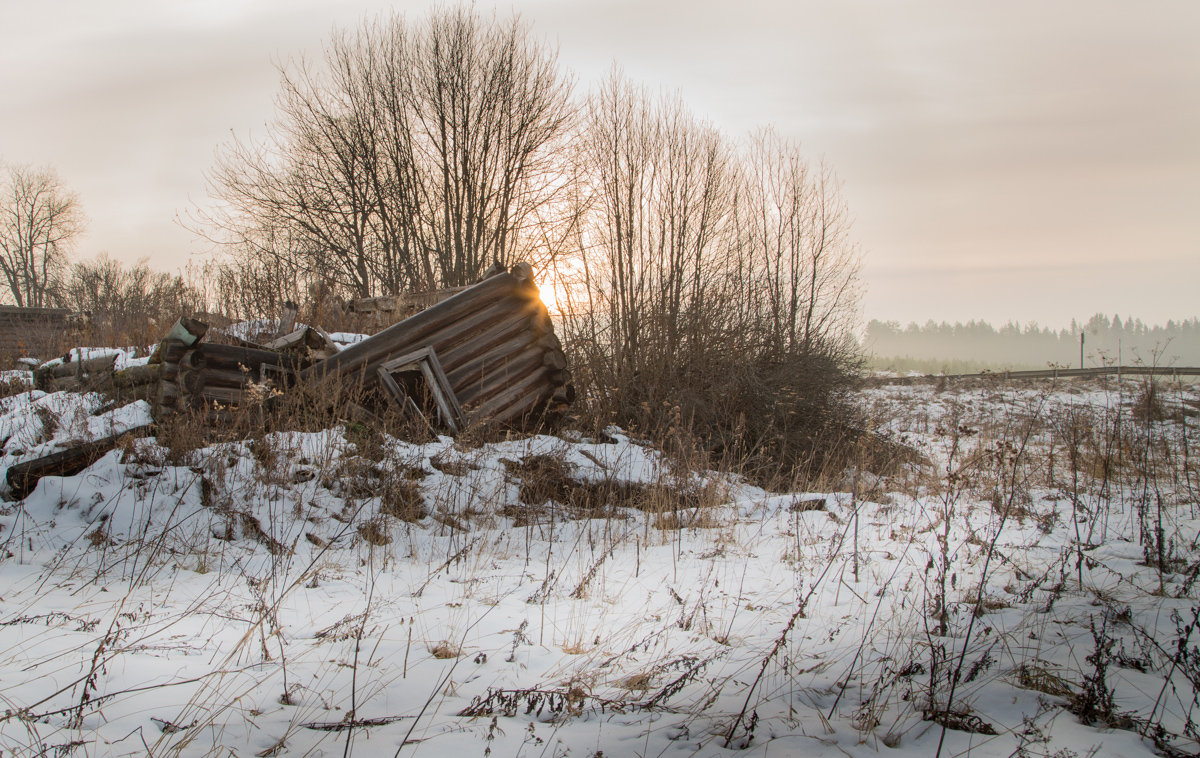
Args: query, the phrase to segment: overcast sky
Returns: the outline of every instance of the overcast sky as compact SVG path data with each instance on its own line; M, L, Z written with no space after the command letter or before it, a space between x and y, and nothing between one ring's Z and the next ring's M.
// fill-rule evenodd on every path
M1099 311L1156 322L1200 315L1200 0L674 0L522 0L494 5L501 13L518 12L577 75L581 89L597 81L615 59L632 79L680 93L697 113L736 137L764 123L800 141L814 158L824 157L839 174L864 252L865 317L907 321L985 319L1060 326ZM175 271L206 248L174 220L206 195L204 176L218 146L234 135L261 137L272 114L280 64L319 53L330 32L389 8L420 17L432 3L365 0L0 0L0 161L51 166L80 196L90 221L77 253L87 258L101 252Z

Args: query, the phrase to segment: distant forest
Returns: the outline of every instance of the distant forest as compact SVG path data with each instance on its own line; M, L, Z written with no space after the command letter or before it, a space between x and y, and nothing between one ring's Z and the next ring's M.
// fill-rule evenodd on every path
M1084 333L1084 365L1089 367L1122 363L1126 365L1200 366L1200 318L1150 326L1137 319L1125 319L1097 314L1084 323L1072 321L1070 328L1057 331L1031 323L1023 327L1011 321L998 329L986 322L910 324L903 328L898 322L871 320L866 327L864 346L873 368L954 373L985 369L1024 369L1057 366L1078 367L1080 363L1080 333Z

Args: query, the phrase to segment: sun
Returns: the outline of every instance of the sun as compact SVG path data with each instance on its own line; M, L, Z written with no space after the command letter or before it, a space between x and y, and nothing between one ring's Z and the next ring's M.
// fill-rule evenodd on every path
M551 280L546 280L538 283L539 294L540 298L549 312L553 315L561 315L561 311L558 298L555 282Z

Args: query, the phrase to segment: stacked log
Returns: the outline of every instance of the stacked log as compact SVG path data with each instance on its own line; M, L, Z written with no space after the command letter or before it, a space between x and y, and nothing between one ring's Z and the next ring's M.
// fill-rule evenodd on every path
M116 354L96 358L76 361L64 361L60 363L35 369L33 373L33 380L35 388L48 392L63 391L82 391L88 384L97 384L99 376L111 375L114 369Z
M284 388L285 377L292 375L307 363L300 356L243 346L196 342L190 345L179 339L167 339L160 345L161 369L155 414L160 419L184 410L203 412L209 422L220 423L228 420L230 409L243 405L249 398L246 393L257 387L267 391Z
M570 372L547 309L540 299L529 264L518 264L458 293L301 372L301 380L353 379L360 387L369 388L378 382L377 370L390 359L426 347L434 348L452 388L470 423L492 422L516 426L561 413L573 398Z

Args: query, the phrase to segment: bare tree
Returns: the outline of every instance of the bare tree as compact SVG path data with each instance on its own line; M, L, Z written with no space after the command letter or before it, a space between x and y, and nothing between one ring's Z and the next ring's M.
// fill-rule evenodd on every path
M0 193L0 267L13 300L18 306L47 307L57 304L70 246L83 229L84 217L77 196L64 188L52 170L10 165L6 171Z
M775 356L811 352L816 342L842 338L857 314L859 254L849 240L850 218L830 169L822 163L814 169L803 156L798 146L765 128L751 138L745 162L747 174L743 197L742 240L754 275L755 297L768 347Z
M226 240L258 256L271 256L308 270L350 294L364 295L469 283L491 264L546 249L533 222L561 187L553 148L570 124L570 81L559 71L554 53L533 40L521 22L486 20L473 9L435 11L423 24L410 25L397 15L365 25L356 33L336 34L326 52L325 66L319 72L306 65L284 72L277 119L268 142L256 147L237 141L221 155L213 176L214 190L227 211L212 221Z

